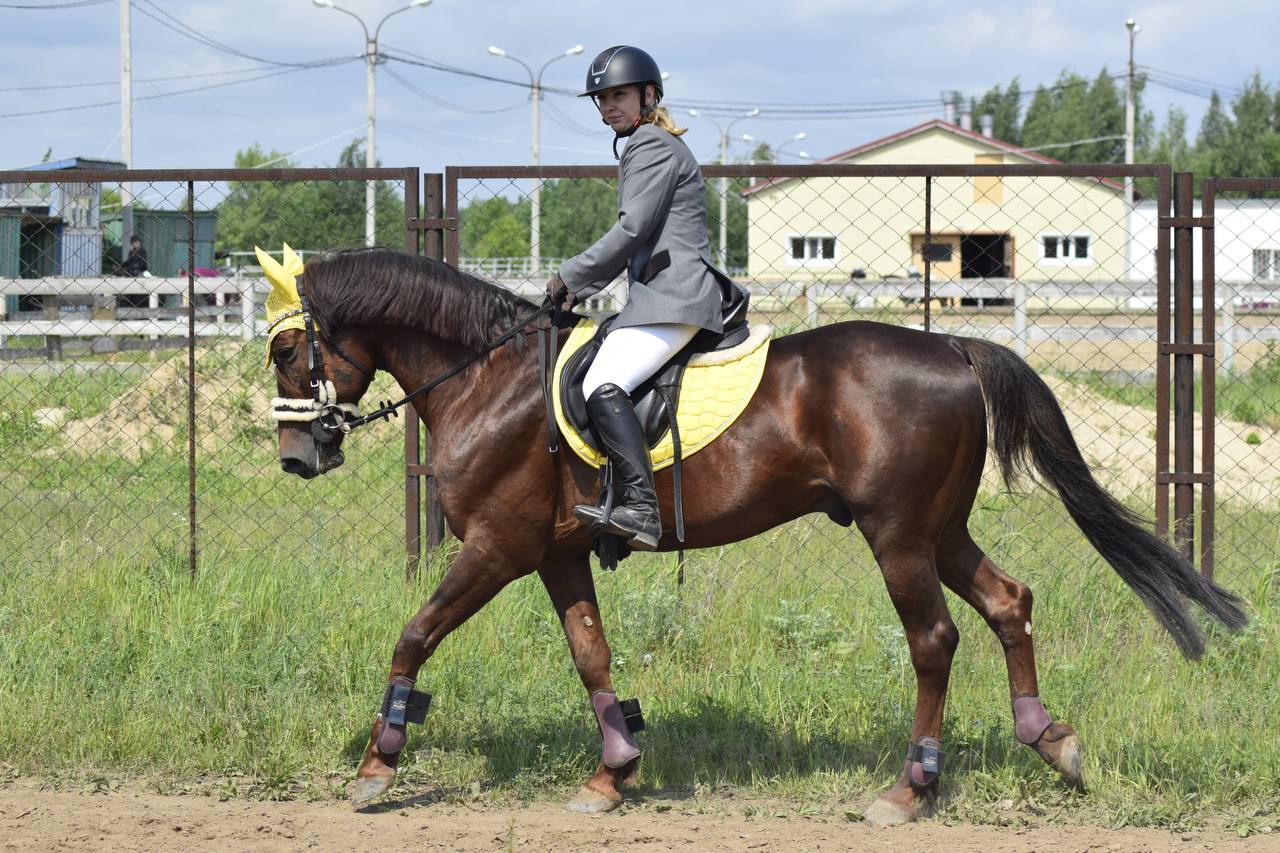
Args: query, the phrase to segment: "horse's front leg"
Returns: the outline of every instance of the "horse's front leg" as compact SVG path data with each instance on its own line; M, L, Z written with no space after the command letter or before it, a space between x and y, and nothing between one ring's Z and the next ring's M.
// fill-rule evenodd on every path
M585 556L562 563L553 564L540 569L540 574L563 626L574 662L589 697L603 740L602 757L596 771L579 792L566 806L571 812L594 813L612 810L623 802L618 787L633 781L638 766L640 751L625 722L610 677L611 654L604 632L598 608L589 560Z
M445 636L463 623L508 583L529 572L515 561L467 543L457 556L428 601L406 625L394 650L387 691L382 708L375 719L367 749L350 790L353 805L360 807L388 789L394 780L398 761L407 739L405 729L406 717L413 718L415 709L425 713L422 699L412 691L418 672Z

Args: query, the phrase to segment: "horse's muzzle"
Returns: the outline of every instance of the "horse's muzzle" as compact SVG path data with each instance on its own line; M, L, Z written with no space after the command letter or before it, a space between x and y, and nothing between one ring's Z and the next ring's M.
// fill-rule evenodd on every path
M325 443L316 442L308 430L296 429L282 429L280 437L279 457L282 470L286 473L295 475L308 480L341 466L345 461L344 456L339 447L340 441Z

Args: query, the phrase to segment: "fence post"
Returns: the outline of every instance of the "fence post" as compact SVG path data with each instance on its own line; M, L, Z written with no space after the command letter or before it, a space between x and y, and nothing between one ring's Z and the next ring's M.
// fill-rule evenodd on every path
M1173 393L1174 401L1174 534L1179 548L1188 560L1194 560L1194 485L1189 478L1194 472L1194 354L1190 347L1193 343L1193 315L1192 226L1183 224L1174 225L1174 340L1171 349L1174 361ZM1184 221L1192 216L1192 174L1185 172L1175 174L1174 201L1174 221Z
M1027 354L1026 335L1027 318L1026 307L1027 296L1025 283L1020 279L1015 281L1013 292L1014 307L1013 322L1013 330L1015 346L1015 351L1019 357L1025 360Z
M1225 372L1230 373L1234 370L1234 347L1236 332L1236 320L1233 291L1229 288L1223 293L1222 314L1222 327L1219 334L1222 345L1222 355L1221 359L1222 367Z
M1214 198L1214 184L1211 179L1203 182L1201 216L1202 240L1202 326L1201 377L1202 381L1201 516L1200 570L1206 576L1212 578L1214 569L1215 464L1216 374L1215 344L1216 294ZM1229 334L1234 334L1234 324L1229 329ZM1232 303L1228 294L1227 305Z
M241 268L236 267L236 286L240 295L241 305L240 309L241 323L241 339L246 343L252 342L256 331L255 326L256 308L253 281L246 281Z
M1171 192L1171 172L1167 166L1162 166L1157 181L1157 237L1156 260L1157 288L1156 331L1156 403L1155 534L1162 538L1167 537L1169 530L1169 494L1170 402L1169 351L1165 348L1169 342L1170 296L1171 283L1170 270L1170 229L1165 220L1170 216Z
M924 297L923 302L924 308L923 327L926 332L931 330L931 246L932 238L931 215L932 204L931 200L932 184L932 176L925 176L924 213L924 235L922 244L923 278Z
M187 422L188 430L189 548L189 571L192 582L196 579L198 566L197 514L196 429L196 349L195 316L196 312L195 291L195 258L194 181L188 179L186 208L188 232L187 274L188 366Z
M421 522L422 516L421 493L421 447L419 419L415 408L411 405L406 408L404 419L405 507L406 580L412 580L416 575L421 557ZM421 247L418 197L419 183L417 169L409 169L404 178L405 251L411 254L418 255Z

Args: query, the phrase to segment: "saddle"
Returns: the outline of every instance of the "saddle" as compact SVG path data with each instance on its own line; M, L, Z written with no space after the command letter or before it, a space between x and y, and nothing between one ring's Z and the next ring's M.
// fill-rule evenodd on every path
M653 376L636 389L631 397L651 451L669 433L679 400L681 383L690 360L700 353L732 349L747 340L750 330L744 319L740 326L721 335L702 338L702 332ZM559 391L561 408L568 423L593 450L603 454L603 447L591 424L582 387L588 371L615 319L614 314L599 325L590 341L569 355L560 374Z
M680 467L683 456L699 450L724 431L742 411L753 394L762 374L771 330L768 326L750 327L746 321L746 302L744 298L727 317L723 333L700 332L691 342L631 395L648 444L654 470L672 466L675 488L676 537L683 543L684 534ZM616 317L610 317L597 326L590 320L579 321L567 341L554 372L553 403L557 421L567 444L581 459L604 469L600 503L606 506L611 486L606 456L588 417L581 384ZM617 560L626 555L626 545L607 535L596 540L596 551L604 568L615 568ZM681 400L688 376L693 375L689 404L682 407ZM681 438L687 429L688 445Z

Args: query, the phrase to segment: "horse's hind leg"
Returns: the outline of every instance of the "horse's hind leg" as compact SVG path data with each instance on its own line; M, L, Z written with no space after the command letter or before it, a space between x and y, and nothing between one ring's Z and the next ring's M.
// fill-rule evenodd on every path
M593 813L613 810L623 801L617 787L633 780L639 763L639 748L625 726L612 686L610 674L611 652L604 634L589 563L585 556L564 563L543 567L540 574L562 624L575 665L592 703L604 740L602 759L593 775L579 792L565 807L572 811Z
M1069 782L1082 787L1081 745L1074 729L1064 723L1051 721L1039 697L1032 633L1032 595L1030 589L1005 573L975 544L962 525L941 544L937 557L937 566L942 581L981 615L999 639L1006 657L1016 736L1020 742L1031 747Z
M904 627L917 680L917 697L910 749L897 782L868 808L864 816L868 823L883 825L906 822L930 814L936 800L940 767L940 741L944 706L953 656L959 641L959 633L949 614L933 561L932 548L919 544L903 545L912 540L905 530L900 535L888 534L869 538L885 579L891 599Z

